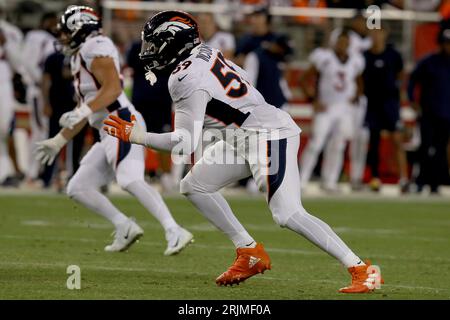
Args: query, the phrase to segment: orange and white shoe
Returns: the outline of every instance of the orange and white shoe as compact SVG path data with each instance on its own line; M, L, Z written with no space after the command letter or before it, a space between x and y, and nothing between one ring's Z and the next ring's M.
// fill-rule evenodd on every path
M229 285L238 284L255 275L271 269L271 262L269 257L265 251L263 245L258 242L255 248L239 248L236 250L237 256L232 266L225 272L220 275L216 280L216 284L220 286L223 285Z
M366 293L374 291L376 289L378 289L380 284L384 284L384 280L382 279L380 270L374 266L370 267L371 265L370 261L366 261L364 266L358 266L347 268L352 277L352 282L350 286L346 287L340 289L339 292L344 293Z

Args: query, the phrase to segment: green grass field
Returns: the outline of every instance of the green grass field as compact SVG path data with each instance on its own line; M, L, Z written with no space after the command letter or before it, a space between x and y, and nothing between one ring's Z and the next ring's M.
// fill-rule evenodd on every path
M162 227L132 198L114 198L114 202L125 212L135 217L145 230L144 238L126 253L107 254L102 248L111 241L110 235L112 228L107 222L63 196L0 196L0 299L450 299L450 202L443 200L370 200L308 199L304 201L307 209L330 224L361 257L368 258L381 267L387 285L375 293L363 295L345 295L337 293L338 288L349 283L349 277L344 267L299 236L276 226L263 200L259 199L230 199L231 206L254 237L264 243L272 259L272 270L252 278L239 286L229 287L217 287L213 280L233 262L235 252L231 242L209 224L184 198L167 199L168 204L177 220L195 234L196 242L178 256L163 257L165 243ZM81 267L81 290L68 290L66 268L74 264Z

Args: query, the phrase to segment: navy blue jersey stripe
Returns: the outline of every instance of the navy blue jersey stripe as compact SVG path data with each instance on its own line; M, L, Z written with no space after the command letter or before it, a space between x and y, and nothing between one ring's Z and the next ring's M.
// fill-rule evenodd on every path
M117 100L115 100L112 104L107 107L107 109L110 113L111 112L115 111L121 108L121 105L119 101Z
M123 142L122 140L117 140L119 141L117 159L116 164L116 168L122 160L127 156L130 151L131 147L131 143L127 142ZM128 108L122 108L124 109L119 109L117 110L118 116L122 119L127 121L131 121L131 114Z
M268 175L267 179L268 181L268 201L269 203L272 197L278 189L283 181L285 175L286 167L286 159L287 139L282 139L280 140L275 140L267 141ZM274 174L269 174L273 171L275 171Z
M216 119L226 125L229 125L233 123L240 127L250 114L251 113L244 113L237 109L232 107L229 105L219 100L213 98L207 105L206 110L206 115Z

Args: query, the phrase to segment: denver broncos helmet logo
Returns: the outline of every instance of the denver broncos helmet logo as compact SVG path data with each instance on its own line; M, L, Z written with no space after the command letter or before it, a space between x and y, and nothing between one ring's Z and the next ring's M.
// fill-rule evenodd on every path
M67 19L66 25L69 30L73 31L85 24L89 23L91 21L97 21L99 20L97 16L93 13L89 11L79 11L74 14Z
M159 27L154 30L153 35L158 35L162 32L166 32L164 31L170 32L174 36L176 32L192 28L192 26L191 22L186 19L184 19L180 17L176 17L174 18L173 18L169 21L162 23Z

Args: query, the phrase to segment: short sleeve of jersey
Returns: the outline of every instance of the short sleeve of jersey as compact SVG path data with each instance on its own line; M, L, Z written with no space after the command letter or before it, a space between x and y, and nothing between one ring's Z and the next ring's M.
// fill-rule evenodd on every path
M324 61L326 60L327 56L327 51L321 48L317 48L310 54L309 59L308 59L313 66L318 70L321 71L322 66L324 65Z
M87 68L90 69L92 63L95 58L100 57L115 57L117 50L115 46L109 38L101 36L97 36L99 37L94 37L87 40L80 51L80 55L86 64Z

